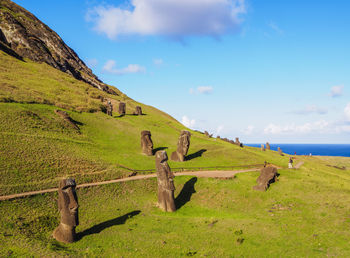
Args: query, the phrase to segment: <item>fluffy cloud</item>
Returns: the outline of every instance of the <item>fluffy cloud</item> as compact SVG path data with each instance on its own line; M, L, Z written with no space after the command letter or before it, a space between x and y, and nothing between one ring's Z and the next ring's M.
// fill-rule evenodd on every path
M328 110L324 108L319 107L315 105L311 105L302 109L294 111L292 113L300 115L316 114L318 114L322 115L327 114Z
M146 69L143 67L137 64L129 64L127 67L119 69L116 68L116 63L114 60L110 60L108 61L107 61L103 68L103 71L114 74L121 75L131 73L145 73Z
M242 133L244 133L246 135L251 135L253 132L255 128L254 126L250 125L248 127L243 130L242 129Z
M154 58L153 63L158 66L163 64L163 60L159 58L160 59L155 59Z
M182 119L181 123L185 126L189 128L193 128L195 126L196 122L194 119L192 119L188 118L186 115L182 117Z
M350 122L350 101L346 106L344 110L344 113L346 120Z
M218 126L218 127L216 131L216 135L218 135L223 131L224 127L225 126L222 125Z
M314 132L322 133L331 131L330 130L330 123L323 120L315 122L302 124L303 125L288 124L290 125L282 125L284 126L274 124L272 123L267 126L264 130L264 134L278 135L283 134L306 134Z
M161 35L176 38L182 38L188 36L212 36L217 37L224 34L236 32L241 22L240 15L245 13L245 0L131 0L131 8L124 8L112 6L98 6L90 10L87 14L87 20L93 22L95 30L106 35L113 40L120 35Z
M335 97L339 97L343 95L343 93L344 85L337 85L339 86L335 86L331 87L331 91L329 95L334 98Z
M198 89L194 89L192 88L189 90L190 94L211 94L213 91L213 87L211 86L200 86L198 87L196 88Z

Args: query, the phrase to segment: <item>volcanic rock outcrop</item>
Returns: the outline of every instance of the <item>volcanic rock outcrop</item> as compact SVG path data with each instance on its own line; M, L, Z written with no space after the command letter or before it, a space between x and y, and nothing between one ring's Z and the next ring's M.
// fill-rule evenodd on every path
M85 64L71 48L67 46L61 38L51 29L28 11L9 0L0 0L0 49L13 56L20 59L27 58L35 62L43 62L53 67L69 74L79 80L86 82L94 87L114 95L118 93L98 79L98 78Z

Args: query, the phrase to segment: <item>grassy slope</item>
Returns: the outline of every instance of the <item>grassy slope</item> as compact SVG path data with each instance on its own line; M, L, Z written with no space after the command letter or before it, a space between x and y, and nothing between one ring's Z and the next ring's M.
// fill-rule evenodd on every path
M0 185L0 194L6 194L47 188L56 186L59 178L70 175L75 177L79 183L110 179L124 176L131 173L118 168L116 164L121 164L136 169L154 169L154 157L148 157L141 154L140 141L140 131L145 130L151 130L154 144L154 148L167 147L169 154L176 149L177 139L181 130L186 128L166 114L152 107L138 103L124 95L118 96L109 96L102 92L44 64L38 64L28 61L22 62L0 52L0 61L6 65L0 67L0 99L14 102L0 103L0 148L1 152L0 161L1 175L3 179ZM201 158L194 158L184 163L169 162L172 167L183 167L229 165L262 164L265 160L281 165L286 165L287 158L282 158L274 152L263 153L254 148L243 148L215 139L206 138L203 134L193 131L189 155L205 150ZM127 113L131 114L134 110L136 105L141 105L146 115L140 116L128 115L124 117L110 117L99 111L101 103L96 97L100 95L111 98L117 101L122 100L127 103ZM67 124L53 112L58 107L65 107L71 117L80 123L81 135Z
M255 192L252 188L258 174L254 172L239 175L233 180L200 179L194 184L195 194L174 214L164 214L155 207L156 179L96 187L78 190L80 209L80 224L76 230L85 236L79 241L70 245L61 244L52 239L51 234L58 221L59 216L56 205L57 193L9 201L0 202L0 256L18 255L49 256L80 255L95 256L152 257L205 256L246 256L250 257L285 256L349 256L350 221L348 200L350 185L349 170L336 169L326 164L339 165L337 159L323 160L317 157L297 157L306 164L298 171L280 170L280 180L265 193ZM146 116L109 117L99 111L101 104L96 96L105 94L44 64L18 61L0 52L0 99L14 103L0 103L0 194L5 194L56 186L59 178L69 175L74 176L79 183L119 177L130 173L117 167L116 163L139 169L154 168L154 159L140 154L140 130L151 130L155 148L168 146L168 153L175 150L179 131L185 128L169 116L149 106L141 104ZM262 152L255 148L242 148L214 139L209 139L197 132L193 132L189 154L206 149L202 156L181 164L170 162L171 167L188 166L240 165L260 163L266 160L285 167L288 157L280 157L274 151ZM191 177L179 177L175 179L177 199L184 200L192 192L190 181ZM64 122L53 112L56 106L66 109L73 118L80 123L81 135ZM137 103L125 96L111 98L127 101L128 113L132 112ZM124 215L140 209L140 214L128 219ZM340 164L350 164L350 159L342 159ZM242 244L237 244L237 239L244 239Z

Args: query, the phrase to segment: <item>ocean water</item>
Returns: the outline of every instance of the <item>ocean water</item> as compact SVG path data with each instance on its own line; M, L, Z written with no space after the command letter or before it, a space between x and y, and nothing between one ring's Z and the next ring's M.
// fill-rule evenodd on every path
M280 143L282 144L270 144L272 150L278 151L277 150L277 148L280 147L284 153L288 154L293 155L296 153L298 155L308 155L311 153L312 155L329 156L339 156L350 157L350 144L284 144ZM245 144L245 145L253 147L258 147L260 148L262 143L260 144Z

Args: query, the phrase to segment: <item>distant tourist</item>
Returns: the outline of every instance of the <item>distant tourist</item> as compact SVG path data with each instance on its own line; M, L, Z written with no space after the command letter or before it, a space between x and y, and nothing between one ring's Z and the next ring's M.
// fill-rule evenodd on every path
M289 167L290 169L293 168L293 159L290 157L288 165L288 169Z

